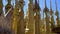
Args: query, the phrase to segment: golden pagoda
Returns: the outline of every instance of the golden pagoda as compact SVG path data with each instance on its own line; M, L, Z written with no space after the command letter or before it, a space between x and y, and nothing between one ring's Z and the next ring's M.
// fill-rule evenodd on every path
M35 34L35 26L34 17L33 6L33 0L29 0L28 3L28 16L29 20L28 24L29 32L28 30L27 34Z
M17 2L18 4L18 0L15 0L16 4L15 7L12 12L12 22L11 20L12 24L12 29L14 32L14 34L17 34L17 29L18 17L19 13L18 10L19 12L18 8L19 10L18 6Z
M48 13L49 15L49 10L46 5L46 0L45 1L45 6L44 10L43 10L46 16L45 18L46 24L46 34L49 34L50 32L50 27L49 22L49 18Z
M51 2L52 4L51 0L50 1L50 16L51 20L50 18L51 28L54 28L54 20L52 8L52 5Z
M13 24L12 30L16 31L13 33L18 34L25 34L25 30L24 25L25 27L24 23L25 25L24 20L24 10L23 12L24 1L22 0L18 0L20 1L16 0L16 5L14 9L13 9L12 22L12 26Z
M52 8L52 4L51 0L50 1L50 25L51 23L50 28L50 34L54 33L52 31L52 30L54 27L54 18L53 13L54 15Z
M24 13L23 9L24 5L24 0L19 0L18 5L19 3L18 9L19 7L19 12L18 19L17 28L17 32L18 30L17 34L25 34L25 30L24 26L25 28L24 17Z
M34 12L34 16L35 26L35 34L42 34L42 33L41 29L42 31L41 22L40 19L41 21L40 15L40 11L39 0L37 0L39 1L35 0L34 9L33 7Z
M55 0L56 10L55 14L56 16L56 20L57 26L60 26L59 19L59 13L57 8L57 4L56 0Z

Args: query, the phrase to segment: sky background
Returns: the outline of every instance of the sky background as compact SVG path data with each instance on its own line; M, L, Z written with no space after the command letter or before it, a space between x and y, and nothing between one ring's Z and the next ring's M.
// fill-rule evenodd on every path
M44 6L44 0L39 0L39 4L41 9L41 17L43 12ZM28 7L28 0L23 0L25 1L24 9L24 13L26 16L26 12ZM52 0L52 9L55 14L56 10L55 0ZM59 19L60 17L60 0L56 0L58 8L59 14ZM50 8L50 0L46 0L47 6L49 10ZM6 6L7 2L8 4L7 0L3 0L3 5ZM12 0L11 3L11 4L15 3L15 0ZM54 13L54 18L56 21L56 17ZM34 1L35 0L33 0L33 1ZM4 11L4 8L3 9Z

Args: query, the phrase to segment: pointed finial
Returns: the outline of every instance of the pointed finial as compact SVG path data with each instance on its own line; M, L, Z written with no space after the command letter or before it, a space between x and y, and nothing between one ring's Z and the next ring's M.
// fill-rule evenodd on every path
M39 4L39 0L38 0L38 4Z
M45 8L46 6L46 0L44 1L45 3Z
M37 4L37 0L35 0L35 4Z
M11 0L7 0L8 2L9 5L11 2Z
M51 0L50 1L50 12L51 16L53 13L52 8L52 4Z
M57 7L57 3L56 0L55 0L56 10L56 11L55 15L58 16L59 14Z
M52 9L52 4L51 0L50 1L50 9Z
M57 12L58 8L57 10L57 4L56 0L55 0L56 10Z

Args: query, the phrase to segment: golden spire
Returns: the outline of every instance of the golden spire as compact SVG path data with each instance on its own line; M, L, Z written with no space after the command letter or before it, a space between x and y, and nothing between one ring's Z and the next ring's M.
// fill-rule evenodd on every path
M56 10L58 10L57 7L57 1L55 0Z
M50 31L49 20L49 15L48 17L49 11L49 10L46 5L46 0L44 1L45 3L45 7L43 11L45 12L46 18L45 16L46 24L46 34L48 34Z
M50 17L51 21L50 19L51 27L51 29L54 28L54 20L52 8L52 6L51 2L52 4L51 0L50 1Z
M54 14L53 13L52 9L52 5L51 2L52 4L51 0L50 1L50 15Z
M46 4L46 0L44 0L45 4L45 7L47 7Z
M35 34L35 26L34 17L33 6L33 0L29 0L28 3L29 1L28 6L28 14L29 12L28 16L29 20L28 25L29 30L27 34Z
M17 32L18 30L17 34L25 34L25 30L24 26L25 28L24 17L24 13L23 9L24 5L24 0L19 0L18 3L19 12L18 10L19 14L18 19L19 20L17 24L18 24L17 27Z
M52 9L52 4L51 0L50 1L50 9Z
M49 12L49 8L48 10L46 3L46 0L44 0L45 7L43 11L45 12L45 14Z
M13 24L13 25L12 29L15 30L15 34L25 34L25 30L24 25L25 27L24 18L24 13L23 8L24 4L23 6L24 1L23 3L24 0L18 0L20 1L16 0L15 0L16 4L16 5L13 11L13 16L12 14L13 18L13 22L12 20Z
M10 3L11 5L11 0L7 0L9 5Z
M58 14L57 4L56 0L55 0L56 10L56 11L55 15L58 16L59 12Z
M15 3L15 8L13 8L12 13L12 29L14 32L14 34L17 34L18 30L17 32L17 25L19 20L18 16L19 14L18 10L19 12L18 8L19 10L18 5L18 0L15 0L16 4Z
M55 0L56 10L55 14L57 18L56 17L57 26L59 26L60 25L59 20L59 13L57 8L57 4L56 0Z
M34 15L35 23L35 34L40 34L41 32L41 26L40 15L40 11L39 0L37 0L39 1L35 0L34 9L34 14L35 14L37 15Z

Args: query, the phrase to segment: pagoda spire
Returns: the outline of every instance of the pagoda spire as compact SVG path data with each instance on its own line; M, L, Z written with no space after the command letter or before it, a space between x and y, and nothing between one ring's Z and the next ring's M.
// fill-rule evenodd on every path
M18 0L15 0L16 4L15 2L15 8L13 8L12 13L12 29L14 32L14 34L17 34L18 30L17 32L17 26L19 18L18 17L19 13L18 10L19 12L18 8L19 10L18 5Z
M51 0L50 1L50 11L52 8L52 4Z
M44 0L45 4L45 7L47 7L46 4L46 0Z
M34 8L33 11L34 9L34 14L35 14L37 15L34 15L35 23L35 34L42 34L41 31L42 33L41 29L42 31L41 24L40 12L39 0L37 0L39 1L35 0Z
M46 0L44 0L45 7L43 11L47 14L49 11L49 9L47 7Z
M49 22L49 17L48 13L49 15L49 10L46 5L46 0L44 1L45 3L45 7L43 11L44 14L45 12L46 18L45 16L46 24L46 34L50 33L50 29Z
M59 26L60 25L59 20L59 14L57 6L57 4L56 0L55 0L56 10L55 14L57 18L56 17L57 26Z
M17 34L25 34L25 30L24 26L25 28L24 17L24 13L23 9L24 5L24 0L19 0L18 3L19 5L18 6L19 10L18 8L19 12L19 17L18 15L19 20L17 24L18 24L17 27L17 32L18 30Z
M55 0L56 10L57 11L58 10L57 5L57 1Z
M51 0L50 1L50 18L51 30L51 32L54 27L54 20L52 8L52 4Z
M9 5L10 3L11 5L11 0L7 0Z
M12 18L13 16L12 23L13 21L12 25L13 25L12 29L13 29L15 34L25 34L25 30L24 25L25 27L24 23L25 25L24 20L24 13L23 8L24 4L24 0L18 0L20 1L16 0L16 2L15 9L14 7Z
M27 34L35 34L35 26L34 17L33 6L33 0L29 0L28 3L29 1L28 6L28 16L29 20L28 24L29 32L28 30Z

